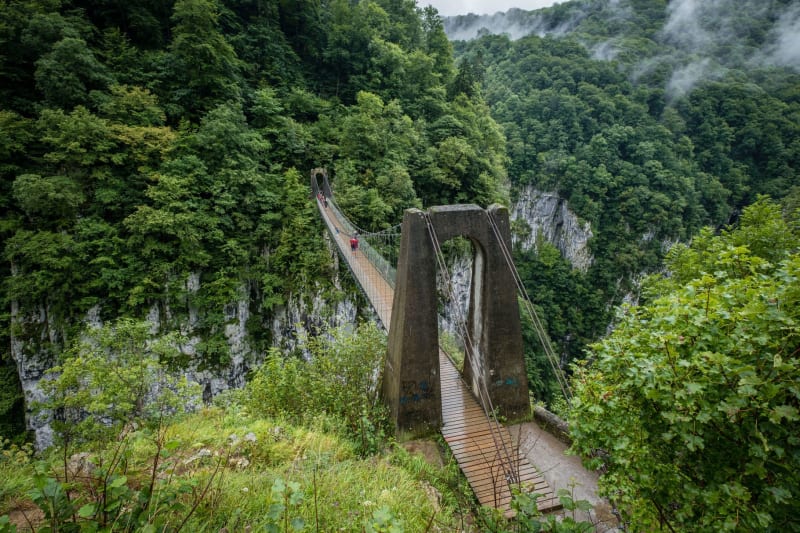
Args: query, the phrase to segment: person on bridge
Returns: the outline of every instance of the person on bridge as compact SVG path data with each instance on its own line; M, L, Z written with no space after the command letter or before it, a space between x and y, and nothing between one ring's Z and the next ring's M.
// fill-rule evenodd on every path
M354 254L357 251L358 247L358 241L357 234L354 234L350 240L351 250Z

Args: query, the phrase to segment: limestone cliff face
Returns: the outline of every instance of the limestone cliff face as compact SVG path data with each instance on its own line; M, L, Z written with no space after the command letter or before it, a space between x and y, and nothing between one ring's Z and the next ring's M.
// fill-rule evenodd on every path
M456 339L460 339L463 335L461 330L469 312L469 304L472 279L472 258L468 256L461 256L454 259L448 266L449 281L445 278L441 272L437 272L437 283L442 293L441 297L443 301L442 312L439 316L439 328L448 332Z
M276 310L271 325L273 344L283 350L292 350L296 348L301 337L313 335L325 329L338 327L347 324L355 324L358 310L352 300L345 300L332 306L328 301L318 295L313 298L309 306L298 298L293 298L284 306Z
M512 235L513 246L525 249L535 248L537 239L540 236L556 247L574 268L585 271L591 266L593 259L587 245L593 234L589 223L582 223L575 214L570 211L566 201L555 193L543 192L531 187L522 190L510 213L515 226L522 226L522 231L516 228ZM449 332L458 339L461 335L458 324L462 323L468 312L472 271L472 258L465 256L454 258L448 268L449 278L449 289L445 289L446 283L442 276L437 282L442 294L443 312L440 316L440 328Z
M36 311L28 313L23 312L16 301L11 301L11 355L16 364L25 399L27 428L34 432L34 443L37 449L42 449L53 443L53 435L48 414L36 415L31 408L33 404L45 400L45 396L39 384L46 371L54 365L54 356L41 346L45 343L53 345L63 344L63 335L53 324L46 306L42 305ZM25 337L20 336L17 332L27 332Z
M263 360L263 355L253 351L248 340L247 323L250 318L250 302L245 298L250 292L247 286L243 285L237 290L241 298L224 306L223 311L224 321L223 332L228 348L229 363L223 367L201 369L194 363L183 371L187 379L201 385L203 401L208 402L216 395L225 390L243 386L246 373ZM178 327L190 340L180 349L190 357L196 355L196 348L203 339L194 332L198 322L199 311L195 306L188 304L186 311L186 319L180 322ZM170 323L174 323L168 303L161 303L162 310L153 305L147 319L152 323L154 333L166 328L161 325L158 317L165 316ZM200 273L191 273L186 282L187 294L197 293L201 284Z
M591 265L593 258L588 248L588 243L593 234L589 223L580 221L576 215L570 211L566 200L551 192L543 192L531 187L526 187L520 191L518 199L512 207L511 214L512 221L524 224L530 231L515 231L512 237L514 246L524 249L535 248L537 239L540 235L548 242L554 245L571 264L575 268L585 272Z
M35 413L32 405L46 399L39 383L47 371L55 365L56 353L69 343L62 329L55 325L47 308L42 306L32 312L23 311L15 301L11 304L11 354L16 364L25 397L27 428L33 432L37 450L45 449L53 443L52 416L48 412ZM252 292L244 285L239 289L240 298L224 307L224 334L228 347L229 362L225 366L210 368L192 362L182 372L188 380L200 384L204 401L208 402L222 391L243 386L248 372L263 362L265 354L252 348L247 324L251 316L251 303L247 298ZM313 335L326 328L355 322L357 310L351 299L332 304L323 297L320 288L310 300L291 296L286 305L273 311L271 322L261 326L271 331L272 344L282 349L296 348L298 338L305 335ZM167 324L178 327L189 341L180 347L186 355L194 356L202 339L195 331L200 318L198 309L185 302L159 302L151 307L147 317L155 334ZM185 282L186 293L190 295L199 290L201 282L200 273L191 273ZM101 326L100 308L91 309L81 321L87 326ZM179 320L176 319L178 306L182 307Z
M348 298L333 304L321 296L318 290L317 295L308 303L297 297L291 297L285 305L275 310L272 321L271 330L274 345L284 350L292 350L296 348L300 337L314 334L326 328L333 328L355 323L359 311L353 299ZM334 244L326 234L325 238L334 264L334 273L333 284L336 289L342 290L341 278L339 274L341 267Z
M576 215L569 210L566 200L553 193L543 192L529 186L522 190L510 213L514 226L522 226L522 232L517 227L512 234L512 245L526 250L536 247L537 238L541 237L555 246L574 268L585 271L591 266L593 259L587 245L593 234L589 223L580 221ZM439 327L449 332L457 338L461 336L458 324L462 323L468 312L472 272L472 258L467 256L455 257L448 266L449 288L441 272L437 283L440 288L443 305Z

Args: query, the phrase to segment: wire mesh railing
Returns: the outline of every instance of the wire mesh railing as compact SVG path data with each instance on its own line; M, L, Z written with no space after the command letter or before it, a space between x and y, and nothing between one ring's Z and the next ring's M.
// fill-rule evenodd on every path
M363 233L358 230L340 210L332 199L328 199L328 208L334 215L337 221L341 226L342 230L349 236L357 236L359 240L358 248L393 289L395 288L396 272L396 267L383 257L373 246L366 242L366 238L381 233Z
M354 233L351 225L347 224L346 217L343 221L339 212L335 212L330 201L324 202L318 199L318 207L341 259L345 261L356 282L376 313L378 320L378 324L388 332L391 321L391 312L393 296L393 289L383 273L379 272L365 252L369 248L359 243L357 249L351 246L350 240Z

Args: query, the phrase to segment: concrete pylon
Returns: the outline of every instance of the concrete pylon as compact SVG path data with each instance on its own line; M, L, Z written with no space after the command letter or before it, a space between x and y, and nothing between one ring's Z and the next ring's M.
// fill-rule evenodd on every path
M463 377L483 404L481 389L485 387L496 413L513 420L527 416L530 410L516 286L503 254L501 246L490 224L489 215L494 219L507 249L511 249L509 217L507 208L494 204L487 211L474 204L432 207L426 212L416 209L406 210L403 221L400 251L382 392L396 425L397 435L401 439L433 433L442 427L442 415L440 390L436 277L436 258L428 227L429 221L440 243L461 235L471 240L474 249L472 282L467 327L474 349L466 354Z

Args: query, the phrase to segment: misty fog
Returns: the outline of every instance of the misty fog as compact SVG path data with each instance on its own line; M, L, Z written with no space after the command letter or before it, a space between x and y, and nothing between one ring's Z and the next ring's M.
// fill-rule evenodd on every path
M552 7L533 11L513 9L506 12L480 16L474 14L444 18L445 30L451 40L471 40L483 33L504 34L515 40L531 34L558 38L573 34L587 47L593 58L606 61L617 60L627 51L627 67L632 79L652 75L667 64L671 73L663 82L669 99L688 93L700 81L721 78L730 67L739 69L769 65L800 70L800 4L792 2L782 11L772 3L761 0L671 0L665 8L663 26L654 35L645 35L635 41L636 49L625 48L631 45L613 34L598 35L594 26L584 22L599 19L613 22L614 27L636 30L637 18L630 0L606 0L602 2L576 0ZM642 41L649 41L650 46L643 46ZM754 20L763 25L756 26Z

